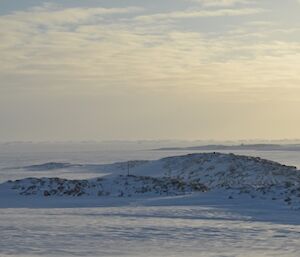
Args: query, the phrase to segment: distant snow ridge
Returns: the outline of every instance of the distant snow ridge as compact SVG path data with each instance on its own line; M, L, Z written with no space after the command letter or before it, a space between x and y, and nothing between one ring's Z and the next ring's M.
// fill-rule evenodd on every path
M247 194L254 198L260 198L274 200L278 200L294 207L300 207L300 172L294 167L282 165L278 163L254 157L240 156L232 154L210 153L203 153L199 154L190 154L182 156L169 157L153 161L133 161L120 163L101 165L96 166L100 170L111 174L102 178L87 180L69 180L54 178L32 179L26 179L9 183L12 188L24 195L30 195L35 194L49 196L62 196L66 195L75 196L86 195L109 196L120 196L124 197L136 195L172 195L187 194L198 191L217 190L227 192L230 198L236 197L240 194ZM128 169L130 169L130 176L127 176Z
M75 165L68 163L50 162L47 163L42 164L27 166L23 167L24 169L34 171L46 171L51 170L62 169L77 166L79 165Z

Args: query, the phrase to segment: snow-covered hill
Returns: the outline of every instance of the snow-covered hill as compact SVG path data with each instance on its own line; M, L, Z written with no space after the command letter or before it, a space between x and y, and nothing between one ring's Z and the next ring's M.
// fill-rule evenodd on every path
M52 196L104 196L127 197L142 195L152 196L163 195L176 195L185 194L193 192L204 192L208 190L204 185L196 181L190 181L186 182L182 180L173 178L156 178L130 175L128 176L116 175L118 176L111 176L103 178L98 178L87 180L70 180L58 178L28 178L20 180L12 181L7 182L5 185L16 191L21 195L38 195L47 197Z
M67 196L93 195L94 196L114 196L125 197L139 195L151 196L189 194L196 191L226 191L230 198L236 198L240 194L247 194L254 198L259 198L280 201L294 207L300 206L300 172L294 167L282 165L275 162L253 157L239 156L232 154L208 153L203 153L199 154L192 154L165 158L153 161L131 161L127 162L103 165L80 165L81 169L92 169L104 173L111 173L105 177L88 180L70 180L55 178L30 178L17 181L13 181L0 185L0 188L6 187L22 195ZM72 168L72 164L68 164L66 168ZM44 170L48 165L41 165ZM31 166L35 169L40 166ZM53 170L53 164L49 166ZM56 165L58 168L62 165Z

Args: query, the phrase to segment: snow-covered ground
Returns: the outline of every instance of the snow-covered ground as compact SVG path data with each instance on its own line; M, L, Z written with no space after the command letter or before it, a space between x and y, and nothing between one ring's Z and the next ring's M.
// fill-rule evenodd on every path
M295 168L282 166L276 163L253 158L214 154L200 155L193 155L148 162L129 162L130 177L127 177L128 162L109 165L102 164L138 159L152 160L167 156L184 154L188 151L176 153L145 151L156 147L141 146L110 149L106 147L75 146L62 147L42 145L29 147L11 146L0 147L0 181L20 179L28 177L62 177L70 180L47 179L29 179L4 184L0 188L0 256L167 256L299 256L300 246L300 217L296 197L292 198L298 185L298 172ZM251 153L242 152L242 154L261 156L288 165L294 165L299 168L300 153L260 152ZM56 191L49 195L44 195L45 191L57 190L63 184L66 190L73 179L79 179L89 186L84 186L84 194L66 196ZM199 179L198 183L207 185L210 190L195 190L187 184ZM133 184L139 193L131 192L128 197L126 187L131 188ZM160 185L168 191L152 191L156 185ZM99 188L106 193L98 196ZM30 187L29 194L21 194ZM291 199L291 203L285 200L288 195ZM183 191L181 182L186 183ZM22 186L13 188L17 183ZM101 180L92 179L100 176ZM175 177L178 181L172 182ZM122 188L122 193L117 190Z
M300 248L299 241L300 230L299 221L299 213L292 211L269 202L242 197L239 201L234 199L230 201L225 195L207 193L205 196L196 194L192 197L181 196L150 199L133 199L129 201L122 199L110 199L89 204L95 208L15 208L1 209L0 224L1 231L0 250L1 256L160 256L292 256L298 256ZM72 203L81 207L84 201L77 199ZM58 200L62 206L73 207L64 204L64 200Z

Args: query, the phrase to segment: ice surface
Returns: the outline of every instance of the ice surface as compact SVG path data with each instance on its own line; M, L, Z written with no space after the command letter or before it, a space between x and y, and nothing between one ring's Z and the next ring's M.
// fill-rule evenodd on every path
M230 201L225 197L210 194L203 197L198 195L193 198L175 198L150 199L146 201L139 199L131 199L129 205L119 200L104 202L102 207L88 208L18 208L1 209L0 224L1 233L0 248L0 256L9 256L204 256L298 256L300 248L299 241L300 230L298 213L277 206L246 198L241 201L234 200Z

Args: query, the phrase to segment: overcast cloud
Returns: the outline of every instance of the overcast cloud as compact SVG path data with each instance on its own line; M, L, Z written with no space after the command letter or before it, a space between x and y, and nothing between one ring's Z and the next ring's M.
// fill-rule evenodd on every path
M19 140L96 140L119 139L206 139L299 138L300 82L300 5L298 0L264 0L260 1L236 0L194 0L138 1L133 0L111 1L30 1L4 0L0 18L0 120L0 141Z

